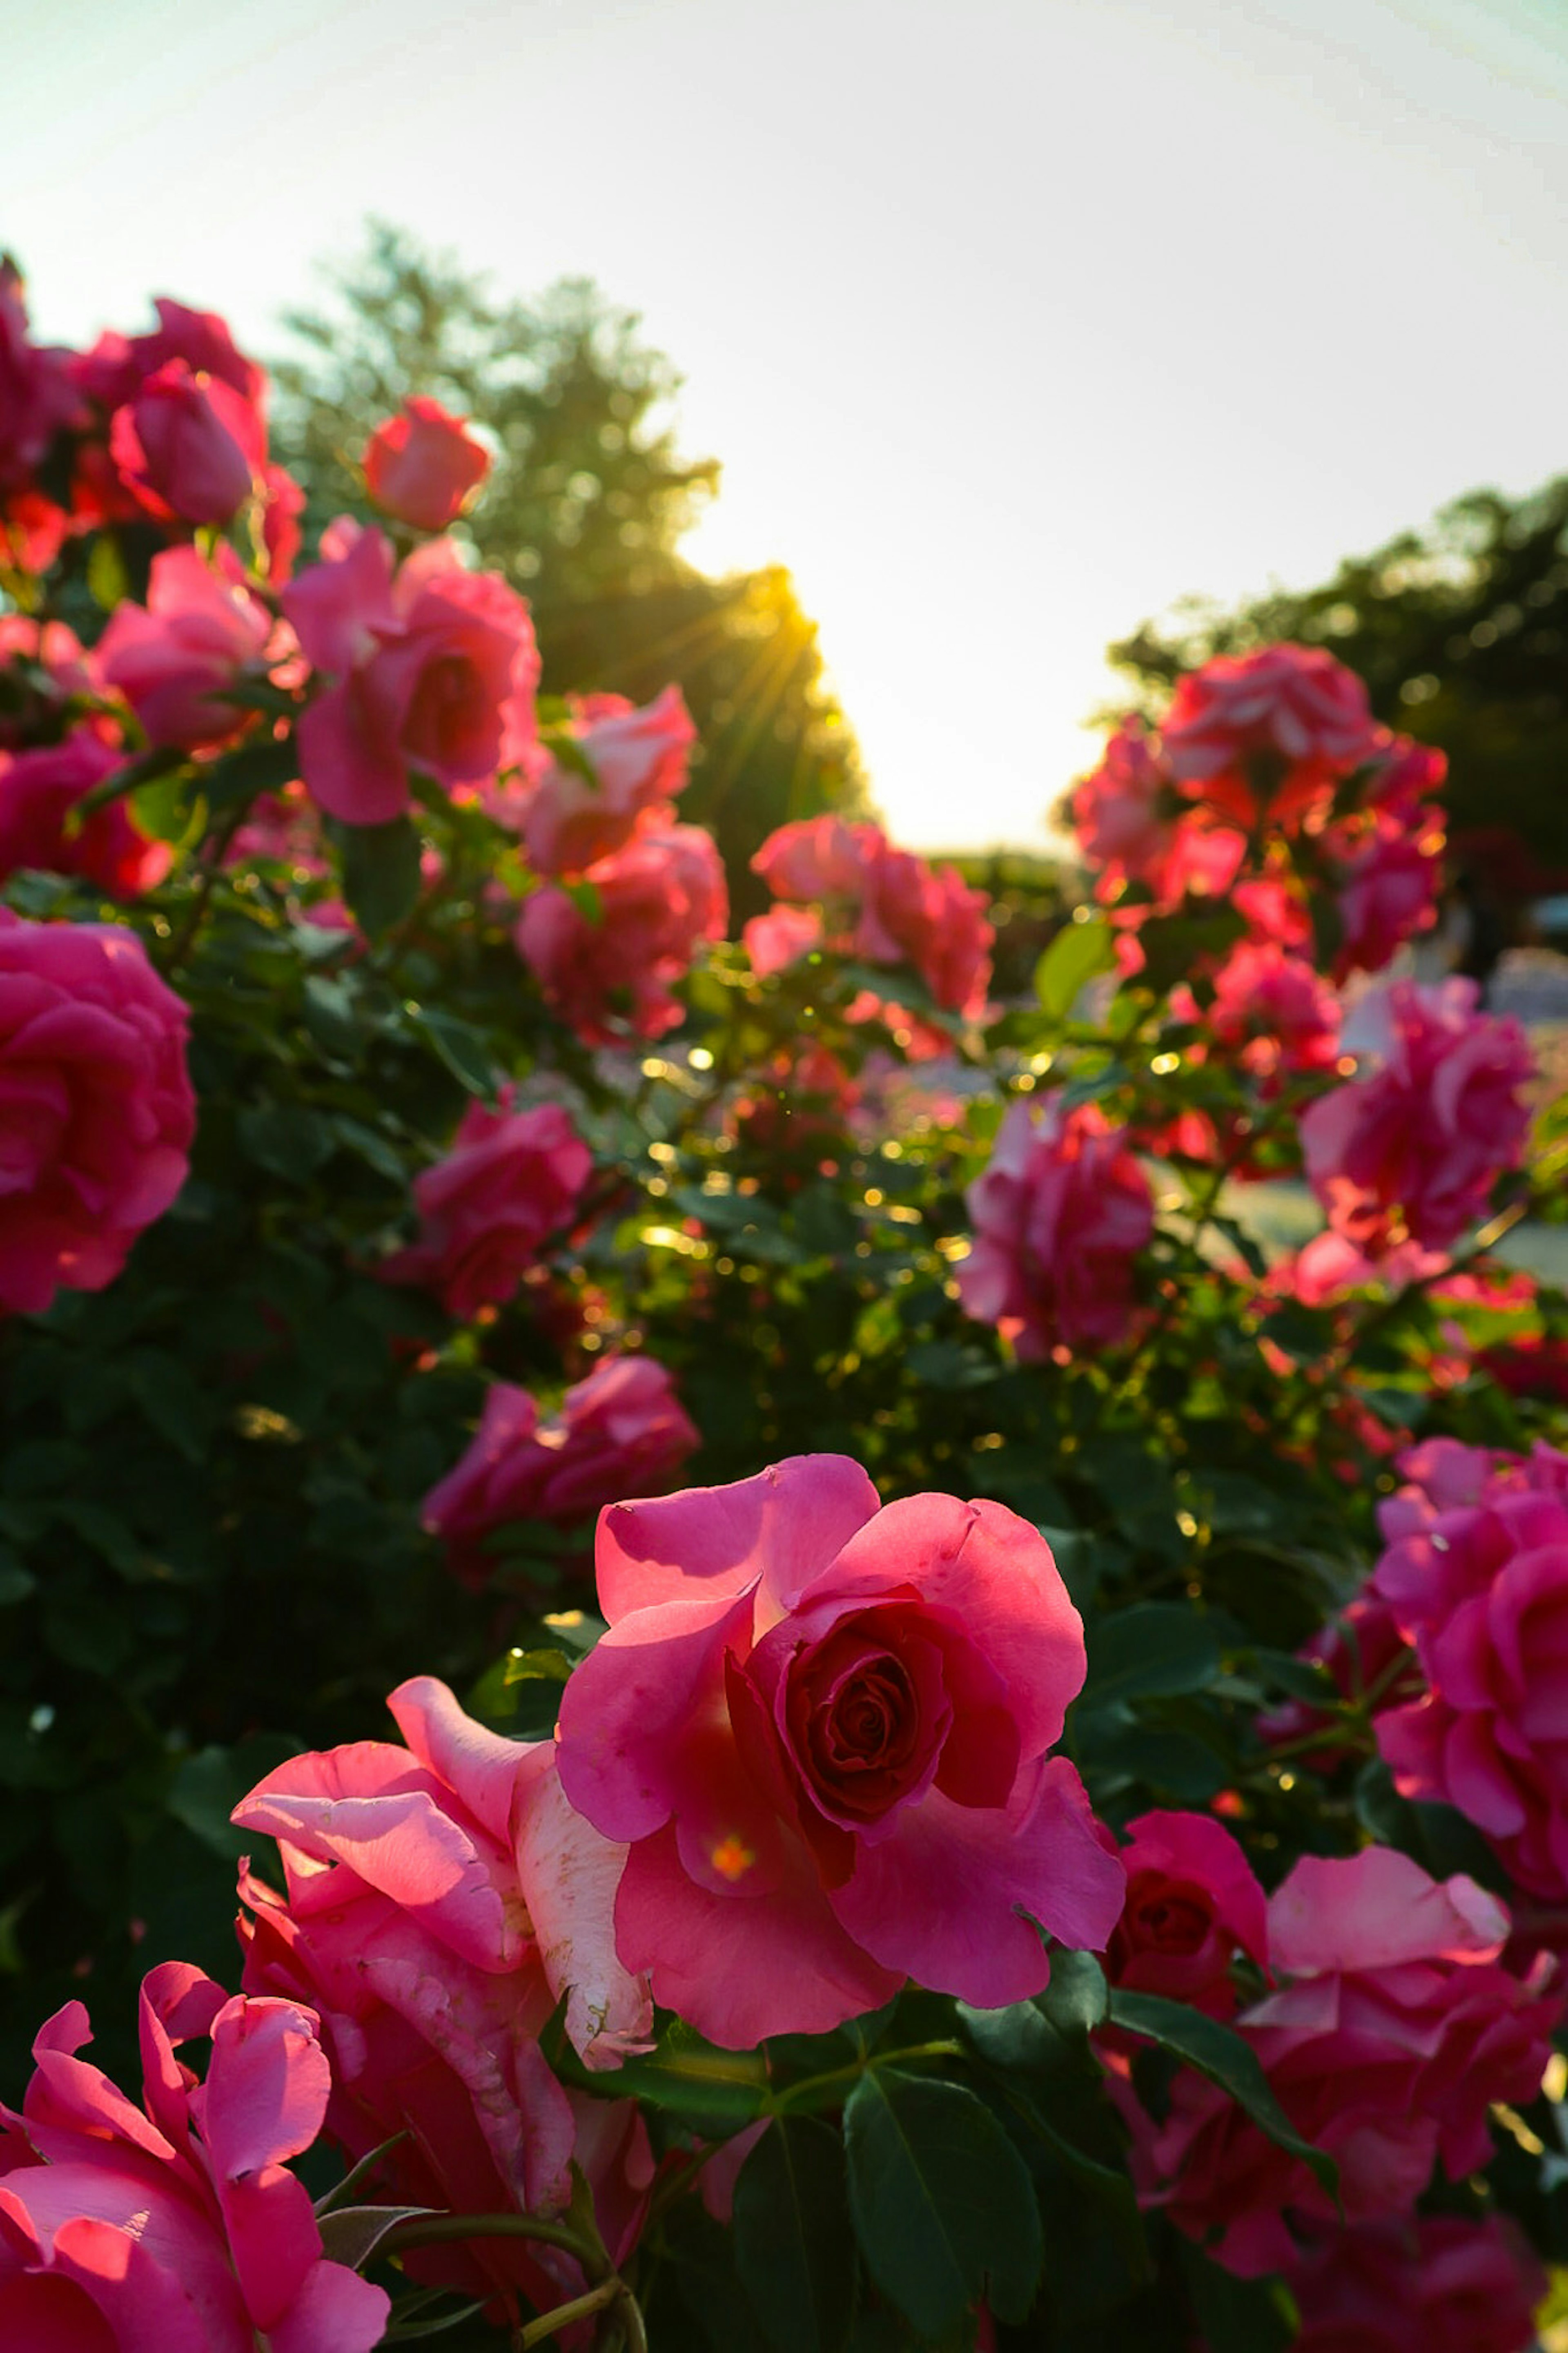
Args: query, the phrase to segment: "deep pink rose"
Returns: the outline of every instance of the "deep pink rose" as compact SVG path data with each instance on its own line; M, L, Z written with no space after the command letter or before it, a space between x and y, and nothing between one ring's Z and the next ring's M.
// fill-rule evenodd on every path
M155 884L168 870L172 854L168 845L142 835L123 797L110 801L69 829L71 816L84 795L103 783L125 764L124 752L81 727L57 744L0 755L0 879L25 869L83 876L119 899L131 900Z
M188 1009L152 970L140 940L119 926L32 923L0 909L0 1307L29 1314L46 1311L59 1288L99 1291L118 1275L138 1234L165 1212L184 1182L196 1108L184 1061Z
M1494 2213L1479 2221L1452 2214L1403 2218L1338 2232L1291 2266L1286 2280L1300 2313L1300 2329L1291 2353L1529 2353L1536 2342L1534 2313L1547 2293L1547 2276L1524 2235L1510 2218Z
M1357 1059L1357 1076L1311 1103L1300 1123L1308 1176L1332 1225L1357 1242L1399 1240L1399 1225L1424 1248L1445 1249L1484 1212L1496 1176L1520 1162L1529 1126L1529 1109L1520 1092L1534 1075L1534 1060L1520 1024L1478 1014L1474 982L1455 978L1429 989L1406 981L1367 990L1346 1022L1341 1045Z
M1292 1258L1277 1261L1267 1280L1267 1289L1275 1294L1293 1297L1310 1308L1328 1304L1357 1290L1383 1289L1392 1293L1417 1282L1427 1282L1448 1264L1447 1257L1407 1240L1373 1258L1336 1229L1329 1227L1310 1238Z
M301 775L321 806L345 823L374 826L401 815L409 806L408 769L413 766L447 787L476 784L493 776L509 738L530 730L539 660L526 607L497 575L465 571L450 542L432 541L394 571L393 552L384 534L340 518L321 537L322 561L305 568L282 594L283 607L309 662L336 681L311 702L298 723Z
M689 973L701 942L723 938L728 917L728 896L722 865L711 837L697 827L678 826L640 835L588 870L583 879L597 900L592 916L564 890L552 883L525 900L513 934L518 951L537 978L550 1006L590 1045L608 1045L627 1034L655 1039L679 1024L685 1010L671 988Z
M792 821L772 833L751 860L752 867L777 899L804 903L845 899L859 900L868 863L883 838L877 828L865 822L850 823L829 814L814 818Z
M748 920L742 929L742 942L757 977L766 977L788 968L820 944L824 934L821 916L814 910L781 902L762 914Z
M853 952L875 963L908 961L921 977L936 1004L968 1019L979 1019L985 1011L994 932L986 917L986 894L967 886L954 866L934 869L924 860L883 840L868 864Z
M364 457L365 481L372 499L386 514L420 531L438 533L454 522L489 469L490 459L485 448L466 431L467 420L452 416L432 398L417 395L405 399L401 415L382 423L371 437Z
M226 526L253 494L266 459L265 429L258 410L222 380L194 370L183 360L172 360L147 377L126 405L115 411L110 425L109 451L122 482L141 506L158 519L178 519L194 525Z
M1050 1974L1038 1926L1070 1945L1103 1948L1122 1905L1123 1872L1100 1841L1077 1771L1049 1752L1086 1672L1081 1625L1038 1532L996 1504L924 1494L882 1507L866 1472L842 1457L807 1455L734 1484L609 1507L598 1524L597 1594L610 1630L566 1685L557 1738L566 1796L606 1836L630 1842L616 1909L616 1947L627 1968L650 1970L654 1995L720 2044L746 2048L776 2032L822 2032L889 1998L908 1977L984 2007L1038 1992Z
M1342 980L1352 971L1378 972L1387 965L1401 945L1435 924L1445 839L1440 812L1424 807L1415 823L1380 815L1372 826L1348 835L1335 853L1339 915L1343 936L1334 961L1335 977Z
M1373 757L1380 742L1363 681L1323 649L1280 644L1237 656L1217 656L1179 681L1162 727L1165 760L1177 783L1250 828L1260 821L1289 829L1329 807L1337 780Z
M1563 1998L1552 1989L1549 1957L1523 1981L1498 1962L1510 1926L1505 1907L1463 1875L1437 1883L1403 1852L1372 1846L1347 1859L1303 1858L1268 1902L1269 1959L1282 1988L1241 2012L1234 2022L1257 2052L1274 2093L1299 2132L1337 2160L1345 2220L1354 2222L1409 2212L1438 2162L1454 2181L1485 2166L1492 2151L1487 2115L1493 2101L1528 2105L1537 2094ZM1157 2125L1129 2095L1121 2101L1133 2128L1132 2168L1143 2203L1166 2207L1173 2221L1231 2270L1248 2276L1288 2266L1296 2251L1288 2219L1321 2231L1337 2222L1334 2202L1304 2165L1268 2139L1224 2093L1187 2070L1174 2077L1166 2118Z
M10 263L0 259L0 491L28 491L32 476L60 430L75 419L80 403L70 375L71 355L64 350L37 345L29 338L21 280Z
M1237 1064L1268 1090L1289 1073L1332 1068L1339 1053L1340 1008L1334 993L1306 961L1270 943L1242 941L1215 976L1215 995L1206 1023L1215 1039Z
M1515 1881L1536 1895L1568 1898L1568 1456L1541 1444L1531 1457L1493 1459L1451 1444L1441 1455L1414 1463L1429 1480L1405 1489L1383 1513L1384 1530L1394 1537L1373 1572L1373 1588L1414 1644L1428 1687L1423 1696L1375 1718L1378 1745L1404 1796L1449 1802L1483 1830Z
M292 1759L268 1777L235 1811L238 1826L279 1839L288 1883L286 1898L245 1874L246 1985L310 2001L333 2063L327 2128L356 2161L404 2129L411 2139L386 2159L385 2179L407 2201L476 2214L559 2211L570 2199L569 2163L598 2149L616 2169L626 2161L615 2133L640 2130L617 2105L608 2119L586 2100L580 2114L548 2066L537 2039L563 1999L566 2034L590 2068L609 2068L646 2043L652 2020L647 1991L622 1968L613 1947L612 1909L624 1854L573 1813L562 1796L552 1743L507 1740L467 1718L444 1683L419 1677L395 1691L389 1703L407 1747L373 1740ZM409 2257L410 2274L491 2297L561 2278L550 2260L518 2240L479 2240Z
M965 1193L975 1238L957 1273L961 1298L968 1314L997 1326L1025 1361L1036 1361L1055 1350L1115 1345L1126 1339L1134 1317L1133 1262L1152 1231L1153 1211L1147 1180L1129 1147L1127 1131L1110 1125L1096 1104L1064 1110L1055 1095L1036 1103L1016 1102L1001 1124L988 1166Z
M263 470L258 525L265 575L271 587L280 587L290 579L303 541L300 521L307 501L304 491L285 469L269 463Z
M37 2066L19 2116L0 2109L0 2342L16 2353L248 2353L261 2343L279 2353L365 2353L381 2341L390 2309L386 2293L323 2256L321 2233L307 2189L287 2166L317 2140L327 2107L331 2079L313 2012L286 2000L233 1998L188 1964L169 1962L144 1978L140 2003L144 2101L139 2107L76 2052L92 2037L85 2008L72 2000L45 2025L33 2046ZM177 2045L199 2035L213 2045L205 2084L174 2055Z
M1212 827L1181 799L1154 740L1138 720L1127 720L1109 737L1100 767L1077 784L1070 799L1071 817L1086 862L1098 871L1094 896L1108 902L1118 900L1129 882L1147 885L1156 909L1173 908L1189 891L1199 896L1218 896L1229 888L1245 852L1245 837L1232 828Z
M1269 1959L1265 1895L1234 1836L1212 1817L1176 1811L1153 1811L1131 1821L1121 1857L1127 1877L1127 1904L1107 1952L1106 1973L1110 1982L1184 2001L1216 2018L1230 2019L1238 2003L1230 1964L1239 1954L1267 1973Z
M547 1103L519 1113L510 1109L510 1093L498 1110L473 1102L464 1113L451 1153L414 1179L414 1198L421 1218L421 1239L383 1262L380 1271L387 1281L422 1284L438 1292L449 1314L468 1321L482 1306L506 1303L552 1234L571 1220L592 1171L592 1156L563 1106Z
M97 649L97 663L105 681L126 697L152 744L199 750L223 744L250 723L252 714L219 698L225 691L265 674L267 650L275 628L271 617L246 585L241 566L226 545L210 565L194 547L169 547L153 558L146 608L127 601L118 606Z
M113 330L103 333L89 352L71 357L71 373L78 388L102 408L113 411L132 399L146 378L174 360L224 384L260 415L265 412L267 384L264 370L239 352L221 315L199 311L163 296L153 301L159 324L153 329L130 338Z
M641 710L619 695L590 695L574 705L568 733L576 754L593 771L590 778L575 765L550 757L542 765L523 807L520 827L529 860L542 875L579 875L655 823L673 823L671 802L686 787L689 755L696 733L679 687L671 686Z
M609 1356L563 1396L557 1413L542 1419L534 1398L523 1388L500 1382L489 1388L479 1430L463 1458L425 1499L421 1515L426 1527L444 1540L453 1571L476 1588L483 1585L498 1565L483 1544L489 1534L517 1521L580 1522L628 1493L647 1493L664 1487L701 1440L679 1404L668 1371L649 1357Z

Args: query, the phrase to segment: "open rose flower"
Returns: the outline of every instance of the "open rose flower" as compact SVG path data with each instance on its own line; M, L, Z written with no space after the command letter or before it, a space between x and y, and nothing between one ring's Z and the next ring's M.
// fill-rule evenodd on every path
M396 567L385 534L341 517L321 535L321 562L307 566L282 593L283 608L308 661L333 682L313 699L297 723L301 775L320 806L347 825L385 824L408 809L411 767L448 787L475 786L491 777L511 749L531 736L539 659L526 606L497 575L465 571L451 543L435 540Z
M25 869L82 876L120 900L131 900L161 881L172 860L169 846L142 836L124 798L112 799L83 818L76 814L82 798L124 765L125 754L89 729L79 727L58 744L0 754L0 878Z
M1337 780L1373 756L1380 740L1363 681L1324 649L1284 643L1236 656L1217 656L1180 681L1161 728L1167 767L1183 788L1248 828L1261 821L1292 829L1310 815L1327 811Z
M996 1325L1026 1362L1039 1359L1058 1348L1115 1345L1127 1337L1134 1317L1133 1263L1153 1229L1152 1198L1125 1130L1110 1125L1093 1103L1066 1111L1055 1096L1035 1103L1015 1103L998 1131L990 1163L964 1197L975 1229L973 1243L959 1271L960 1296L969 1315Z
M1237 2007L1231 1962L1240 1955L1267 1973L1269 1951L1265 1895L1236 1839L1210 1816L1154 1810L1131 1821L1121 1858L1127 1875L1127 1903L1107 1954L1106 1973L1110 1982L1187 2002L1215 2018L1228 2019Z
M1206 1026L1229 1060L1260 1083L1264 1092L1278 1092L1279 1082L1289 1073L1331 1069L1338 1054L1340 1008L1333 993L1305 959L1286 953L1274 943L1241 941L1217 972Z
M1123 1872L1100 1839L1077 1771L1050 1751L1086 1671L1081 1625L1040 1535L997 1504L929 1493L882 1506L866 1472L847 1458L806 1455L737 1483L612 1506L600 1519L597 1594L610 1630L574 1674L563 1694L559 1736L561 1780L570 1802L605 1835L630 1847L616 1905L616 1947L626 1968L649 1970L655 1996L718 2043L746 2048L776 2032L822 2032L889 1998L908 1978L984 2007L1028 1998L1049 1980L1041 1928L1072 1946L1103 1948L1122 1907Z
M529 860L538 872L545 876L579 875L622 847L652 821L673 822L672 802L684 788L695 729L679 687L672 685L641 710L618 694L594 694L574 702L567 733L572 748L591 773L584 775L578 765L548 754L542 762L522 809L520 827Z
M72 2000L43 2027L33 2047L37 2066L19 2116L0 2109L0 2344L20 2353L366 2353L381 2341L390 2309L385 2292L325 2258L310 2193L287 2165L316 2142L327 2107L331 2080L314 2012L289 2000L231 1998L194 1967L171 1961L146 1977L140 2000L144 2103L138 2107L97 2068L74 2054L92 2037L84 2006ZM211 2037L211 2056L204 2085L174 2054L192 2037Z
M1256 2052L1277 2098L1299 2133L1337 2161L1344 2219L1353 2222L1409 2213L1438 2162L1452 2181L1484 2167L1492 2152L1488 2116L1492 2102L1529 2104L1536 2094L1563 2005L1548 1955L1521 1980L1499 1962L1511 1923L1504 1906L1466 1876L1436 1883L1404 1853L1373 1846L1349 1858L1304 1857L1268 1902L1269 1958L1281 1988L1239 2013L1234 2023ZM1302 2161L1272 2143L1226 2094L1188 2070L1175 2076L1165 2117L1156 2124L1130 2095L1118 2100L1133 2128L1132 2166L1140 2193L1236 2273L1251 2276L1289 2265L1297 2252L1291 2224L1321 2232L1340 2221L1333 2200Z
M792 904L825 902L843 921L826 927L831 945L879 965L911 964L938 1005L973 1019L984 1013L994 933L985 915L985 896L966 885L954 867L934 869L924 860L896 848L875 824L824 817L785 824L765 840L751 863L776 897ZM748 937L763 958L758 970L779 970L816 940L797 919L795 923L749 925Z
M482 1307L509 1302L551 1236L570 1221L592 1173L592 1157L563 1106L547 1103L514 1113L509 1092L498 1109L472 1102L463 1115L450 1153L415 1179L413 1190L422 1226L418 1240L381 1262L383 1280L426 1286L438 1293L450 1315L468 1321Z
M1357 1076L1312 1103L1300 1123L1308 1177L1334 1228L1359 1242L1398 1240L1400 1227L1426 1249L1446 1249L1483 1212L1496 1176L1519 1163L1531 1118L1521 1091L1534 1075L1534 1059L1519 1023L1477 1013L1475 983L1458 977L1430 989L1407 981L1368 990L1345 1024L1342 1044L1358 1061Z
M466 431L466 420L452 416L432 398L417 395L405 399L400 416L383 422L371 437L364 459L365 484L374 501L387 514L421 531L439 533L451 524L488 472L490 461L487 450Z
M212 748L227 742L251 723L252 714L222 698L226 691L265 673L265 656L275 628L271 617L247 586L240 564L226 544L211 565L193 547L171 547L153 558L146 608L127 601L118 606L97 649L97 662L104 681L125 695L151 744L190 749Z
M1291 2353L1529 2353L1537 2342L1533 2315L1547 2293L1547 2277L1528 2242L1511 2219L1493 2213L1479 2221L1458 2215L1410 2216L1337 2232L1293 2263L1286 2279L1301 2317Z
M484 1543L493 1532L517 1522L579 1523L627 1493L651 1493L668 1482L700 1441L665 1368L646 1356L611 1356L597 1364L585 1379L566 1390L556 1414L543 1419L532 1396L512 1384L496 1383L489 1390L479 1430L460 1462L426 1497L421 1514L425 1526L444 1540L454 1573L478 1588L498 1565Z
M153 971L139 938L119 926L32 923L0 909L0 1307L25 1314L43 1313L61 1288L99 1291L118 1275L138 1234L168 1209L185 1178L196 1111L185 1061L188 1009Z
M442 1683L417 1677L388 1701L407 1747L374 1740L294 1758L270 1774L235 1811L238 1825L279 1839L288 1885L285 1896L244 1873L246 1986L310 2002L333 2063L327 2128L356 2161L404 2130L411 2138L386 2159L385 2178L407 2201L476 2214L560 2211L569 2200L571 2159L603 2167L618 2208L627 2166L647 2185L652 2168L635 2110L573 2099L552 2075L538 2041L561 2001L568 2038L590 2068L607 2069L645 2043L652 2020L647 1992L616 1960L610 1916L623 1854L570 1810L561 1793L552 1743L510 1741L469 1720ZM504 2298L520 2287L552 2304L562 2274L524 2241L489 2238L410 2255L410 2274Z
M594 912L585 912L578 898L552 883L526 899L513 934L518 952L538 980L548 1003L587 1045L611 1045L627 1034L655 1039L679 1024L685 1012L672 987L689 973L701 942L722 938L729 913L724 871L711 835L696 827L676 826L642 834L588 870L582 879L594 893Z

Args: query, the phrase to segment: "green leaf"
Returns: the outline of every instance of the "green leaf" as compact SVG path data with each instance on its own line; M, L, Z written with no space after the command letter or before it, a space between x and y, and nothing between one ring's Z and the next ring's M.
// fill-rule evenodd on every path
M324 1114L303 1106L272 1103L253 1106L238 1113L237 1126L240 1145L248 1159L271 1174L296 1184L303 1184L331 1156L334 1147L333 1125Z
M1294 2344L1300 2319L1284 2283L1277 2278L1240 2279L1205 2256L1197 2247L1183 2238L1177 2251L1207 2353L1283 2353Z
M404 1007L405 1017L412 1029L428 1043L450 1073L472 1095L488 1098L493 1095L496 1074L494 1062L481 1033L464 1021L410 1002Z
M1193 2067L1236 2101L1269 2138L1306 2164L1330 2195L1337 2194L1338 2170L1335 2161L1299 2135L1274 2095L1256 2052L1237 2031L1189 2007L1162 1996L1120 1988L1111 1989L1108 2014L1112 2024L1149 2040Z
M377 937L403 920L416 905L420 885L421 839L411 818L405 814L382 826L342 827L343 897L367 935Z
M1095 1622L1089 1639L1089 1676L1078 1706L1088 1714L1144 1697L1177 1695L1203 1690L1217 1674L1220 1663L1219 1641L1205 1620L1188 1604L1140 1603Z
M178 770L159 776L136 787L130 797L135 820L142 832L154 839L178 845L195 832L205 797L195 790L189 774Z
M848 2211L844 2151L839 2134L816 2118L788 2116L773 2120L747 2158L737 2179L733 2211L737 2268L768 2340L781 2353L837 2353L847 2333L853 2309L856 2278L855 2240Z
M95 538L89 556L86 577L89 595L103 612L110 613L131 595L131 586L128 572L117 537L110 532L102 532Z
M1038 960L1034 976L1037 996L1043 1010L1054 1019L1066 1021L1086 983L1114 965L1114 935L1110 925L1103 918L1092 917L1066 924Z
M951 2082L921 2079L889 2071L864 2074L844 2110L850 2207L861 2251L879 2286L924 2337L938 2338L959 2323L967 2308L984 2295L999 2318L1019 2323L1033 2301L1044 2255L1039 2217L1027 2168L1002 2126L973 2091Z
M277 791L299 776L298 752L291 734L279 740L268 733L258 733L204 772L203 790L212 812L230 809L266 792Z
M734 2052L709 2044L679 2020L664 2031L656 2049L645 2056L629 2059L615 2071L616 2094L634 2097L677 2116L706 2138L725 2139L763 2113L770 2094L765 2061L757 2053ZM603 2093L605 2079L584 2072L567 2045L551 2052L552 2062L564 2079Z
M228 1819L236 1807L269 1773L297 1753L296 1744L283 1736L254 1735L232 1746L210 1746L184 1758L177 1772L166 1800L168 1811L207 1847L226 1861L234 1861L254 1846L255 1834L237 1831Z

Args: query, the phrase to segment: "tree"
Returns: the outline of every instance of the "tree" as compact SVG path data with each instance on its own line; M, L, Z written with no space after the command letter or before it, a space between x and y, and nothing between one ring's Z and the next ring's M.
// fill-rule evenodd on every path
M1512 501L1492 490L1475 490L1446 507L1426 530L1406 532L1368 555L1347 559L1329 582L1302 593L1279 591L1228 610L1207 599L1185 599L1163 624L1150 621L1109 649L1110 660L1133 681L1143 707L1156 706L1177 674L1212 656L1279 639L1325 645L1364 679L1380 718L1443 749L1449 755L1448 807L1459 853L1491 871L1496 889L1515 898L1550 887L1568 860L1568 475Z
M785 818L862 804L863 787L853 734L824 683L816 631L782 566L714 581L683 560L677 546L719 487L718 461L680 456L670 408L681 379L668 359L639 338L637 316L611 303L590 280L562 280L535 301L500 300L449 257L426 254L398 227L373 222L362 257L329 277L336 298L327 310L290 312L285 322L300 352L276 364L278 454L307 489L310 526L343 512L371 516L358 464L370 432L410 394L425 394L475 419L493 443L496 463L475 510L458 527L484 565L501 571L531 604L548 692L609 691L645 700L674 677L683 690L704 746L682 812L714 827L743 914L755 891L745 862L763 838Z

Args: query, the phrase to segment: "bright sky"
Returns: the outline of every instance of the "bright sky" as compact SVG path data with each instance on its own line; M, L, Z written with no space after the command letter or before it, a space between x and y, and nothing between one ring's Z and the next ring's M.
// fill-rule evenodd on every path
M278 311L310 291L310 263L356 248L364 215L377 211L524 293L565 272L595 275L684 370L683 443L724 461L723 495L689 551L711 569L781 559L794 571L894 833L921 849L1040 841L1044 812L1090 751L1079 722L1109 691L1102 647L1180 594L1306 584L1479 480L1521 491L1568 464L1568 6L1561 0L53 0L6 48L6 182L0 234L27 269L37 332L61 341L139 323L154 290L225 311L249 348L276 348Z

